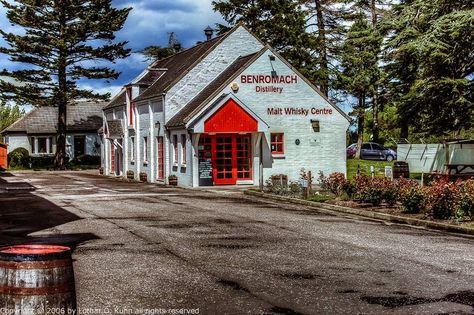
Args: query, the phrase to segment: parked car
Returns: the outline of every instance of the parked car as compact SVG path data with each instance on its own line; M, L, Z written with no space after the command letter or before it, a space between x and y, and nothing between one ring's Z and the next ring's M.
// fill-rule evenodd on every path
M366 142L362 144L361 155L361 159L372 160L381 160L392 161L397 159L397 154L393 149L385 148L381 145L376 143L370 142ZM347 157L355 157L357 149L357 144L355 143L347 147Z

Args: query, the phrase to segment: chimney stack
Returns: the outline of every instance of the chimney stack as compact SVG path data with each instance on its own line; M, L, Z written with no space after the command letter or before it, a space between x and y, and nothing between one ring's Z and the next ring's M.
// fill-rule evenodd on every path
M214 31L209 25L205 30L204 28L204 32L206 36L207 40L207 41L211 39L212 39L212 38Z

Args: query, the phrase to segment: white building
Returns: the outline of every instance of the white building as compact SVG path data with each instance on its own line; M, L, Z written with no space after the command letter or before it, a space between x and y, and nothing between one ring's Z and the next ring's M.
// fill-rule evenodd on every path
M190 187L216 185L258 184L261 166L265 179L274 174L287 174L290 180L298 180L301 167L316 173L346 172L346 131L349 125L350 118L324 96L273 49L265 45L242 25L237 25L227 33L180 52L172 56L155 62L120 92L104 109L104 170L106 175L126 176L131 171L136 180L145 173L149 182L167 182L170 175L178 176L178 185Z
M8 153L20 147L27 149L32 156L43 156L54 155L56 151L57 123L58 119L58 107L36 107L10 126L1 132L5 139L5 143L8 144ZM102 117L102 108L106 105L102 102L78 102L67 107L67 134L66 153L70 159L82 155L100 156L100 144L101 138L98 133L103 124Z

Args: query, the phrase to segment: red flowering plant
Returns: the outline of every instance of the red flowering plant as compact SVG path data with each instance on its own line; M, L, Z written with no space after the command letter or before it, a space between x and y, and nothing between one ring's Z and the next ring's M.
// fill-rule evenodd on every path
M447 178L438 178L430 184L427 190L427 207L434 219L448 219L453 216L454 216L459 206L460 196L460 192L459 185L455 183L450 182Z
M360 175L355 177L355 195L357 199L363 202L371 203L372 205L376 206L380 205L385 200L389 205L393 205L396 203L398 196L398 192L395 185L391 180L387 178L375 177L373 178L369 176Z
M458 183L459 191L459 198L458 209L462 215L468 216L472 220L474 220L474 179L471 179Z
M324 176L323 172L319 172L318 183L322 189L327 190L331 192L335 195L339 197L346 193L349 197L353 195L354 190L354 186L352 182L346 179L344 174L337 172L333 173L328 177Z
M420 186L416 180L401 178L396 181L396 186L398 193L398 197L402 207L403 211L410 213L420 213L424 209L425 203L425 190Z

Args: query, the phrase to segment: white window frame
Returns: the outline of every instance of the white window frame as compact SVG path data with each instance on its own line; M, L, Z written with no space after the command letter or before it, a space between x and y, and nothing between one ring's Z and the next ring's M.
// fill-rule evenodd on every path
M35 155L50 155L54 154L53 145L53 138L49 136L33 136L35 137L31 137L32 143L32 154ZM38 140L43 138L46 142L46 152L38 152L39 150L39 144Z
M186 166L187 162L186 153L187 155L186 148L187 138L186 134L181 134L180 140L181 144L181 164L184 168Z
M148 164L148 136L144 136L143 139L144 143L143 144L143 162L144 164Z
M135 138L136 137L132 136L130 138L130 156L131 162L134 162L136 157L135 156Z

